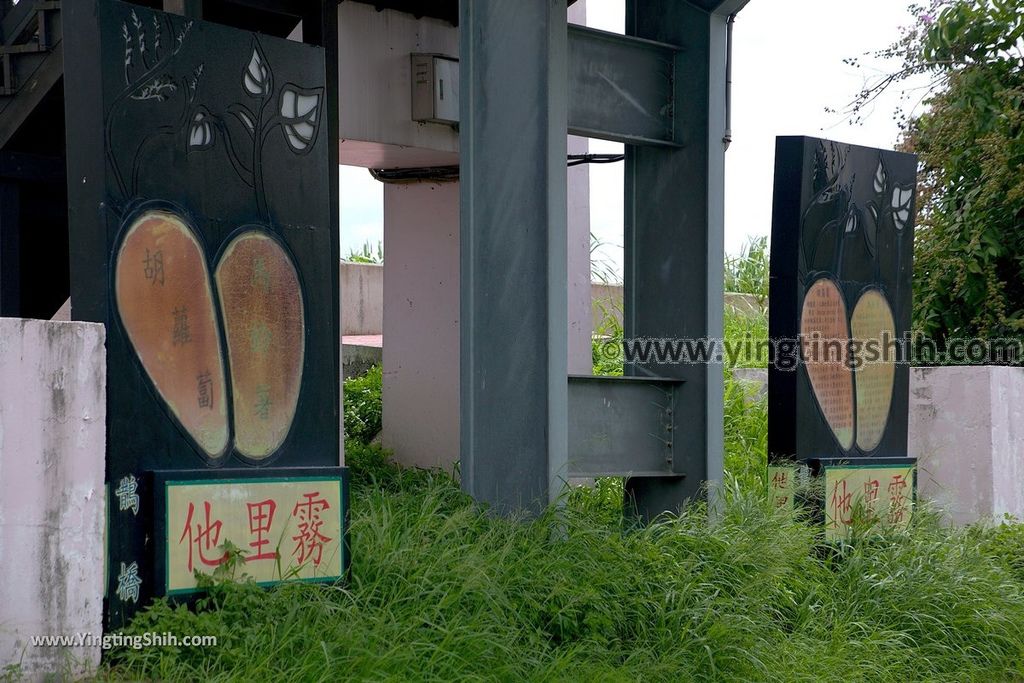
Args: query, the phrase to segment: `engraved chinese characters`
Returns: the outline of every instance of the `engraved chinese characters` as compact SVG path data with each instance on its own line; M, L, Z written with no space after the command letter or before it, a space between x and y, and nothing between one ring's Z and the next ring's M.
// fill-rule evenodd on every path
M801 336L803 344L803 356L814 393L824 416L836 439L844 449L851 448L854 439L853 380L847 366L848 340L849 336L845 304L839 290L831 280L821 279L814 283L805 296L801 322Z
M229 441L228 404L231 399L235 446L240 454L258 461L272 455L283 443L293 422L301 385L305 343L303 301L297 272L289 256L275 239L256 229L246 230L230 242L220 259L215 278L221 315L218 319L202 247L181 218L165 210L144 212L128 230L117 255L116 284L118 311L141 363L168 409L212 460L225 454ZM224 324L227 356L222 359L220 321ZM225 383L225 366L229 368L230 384Z
M298 399L304 358L304 319L302 298L297 274L291 261L277 241L256 231L246 231L231 241L218 265L215 278L224 313L225 332L229 351L235 425L236 447L241 454L254 459L263 459L277 450L286 437L294 415Z
M147 374L169 410L207 456L215 460L225 454L229 440L228 413L220 336L205 257L199 242L181 218L165 211L149 211L137 218L129 228L118 251L115 278L117 308L131 342Z
M914 200L917 165L915 156L806 137L782 137L777 140L770 271L769 334L777 348L774 362L769 365L769 461L773 464L806 463L815 474L824 462L860 459L889 463L908 460L907 439L911 334ZM795 364L786 345L800 352Z
M864 293L854 309L851 324L854 339L859 342L854 351L858 369L855 374L857 427L856 438L858 447L864 451L872 451L880 442L888 421L895 377L895 365L892 350L887 348L888 342L895 339L895 324L890 306L880 290L872 289Z
M876 448L880 442L888 421L895 375L895 324L890 306L882 292L876 289L869 289L858 299L848 325L846 308L840 289L829 279L820 279L809 288L804 300L801 318L802 355L816 400L839 445L844 449L850 449L855 442L862 451L869 452Z

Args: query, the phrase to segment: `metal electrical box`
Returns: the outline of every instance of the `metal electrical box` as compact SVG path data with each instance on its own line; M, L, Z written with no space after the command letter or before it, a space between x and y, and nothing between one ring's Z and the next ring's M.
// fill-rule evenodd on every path
M413 53L411 57L412 111L412 120L419 122L429 122L453 125L459 123L459 63L458 59L442 55Z

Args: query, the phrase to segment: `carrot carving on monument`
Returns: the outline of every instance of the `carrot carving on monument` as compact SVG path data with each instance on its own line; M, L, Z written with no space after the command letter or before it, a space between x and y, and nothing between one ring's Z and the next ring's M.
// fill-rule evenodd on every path
M305 353L305 315L301 281L288 249L271 228L275 221L264 184L264 157L269 146L276 145L297 156L309 153L318 137L322 115L323 88L304 88L289 82L276 86L272 69L256 37L247 63L239 65L238 100L219 113L202 104L203 64L196 65L186 76L173 77L167 69L189 37L191 21L175 31L155 17L148 28L133 11L122 26L125 45L125 89L116 100L115 109L140 101L156 101L181 108L174 121L154 128L138 143L126 177L109 141L118 133L116 115L108 116L106 130L108 160L122 195L114 208L124 216L114 260L113 287L117 313L140 363L170 416L211 464L220 463L231 450L255 464L271 458L286 439L297 408ZM223 153L242 182L253 191L261 222L238 226L221 244L204 244L188 213L171 203L137 196L139 171L149 160L147 149L155 139L173 135L182 154Z

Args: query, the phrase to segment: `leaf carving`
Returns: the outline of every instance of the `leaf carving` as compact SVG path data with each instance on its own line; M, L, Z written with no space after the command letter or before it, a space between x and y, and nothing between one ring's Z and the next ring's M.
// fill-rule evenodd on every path
M891 208L893 215L896 230L901 231L906 227L909 222L911 213L910 209L914 194L913 188L902 188L898 186L893 188L893 192L891 202Z
M284 134L289 147L297 154L307 153L313 146L318 132L320 121L320 111L322 100L322 89L315 89L309 90L287 85L282 89L280 104L280 112Z
M201 108L196 111L193 117L190 127L189 138L189 148L197 150L207 149L212 147L214 141L213 132L213 128L211 124L211 118L205 110Z
M243 87L252 96L262 98L268 96L272 88L272 74L260 47L258 43L254 41L252 56L243 74Z

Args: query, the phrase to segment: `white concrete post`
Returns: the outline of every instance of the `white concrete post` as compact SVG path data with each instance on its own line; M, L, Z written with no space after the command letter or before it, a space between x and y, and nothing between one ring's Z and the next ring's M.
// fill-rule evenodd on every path
M55 673L74 678L99 665L99 640L80 647L45 647L31 643L34 636L101 636L105 546L105 506L104 483L106 418L104 327L100 324L12 319L0 319L0 577L0 664L20 665L23 675Z

